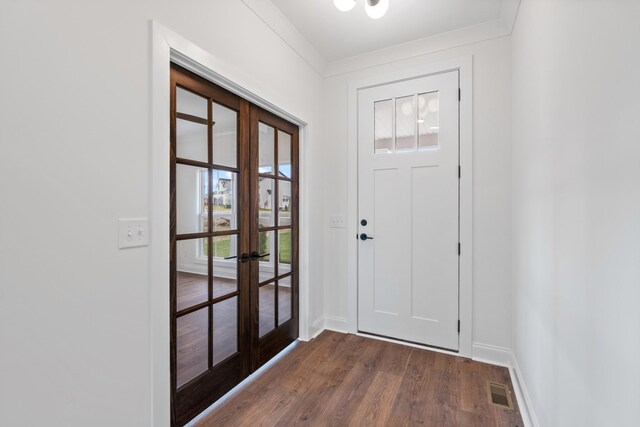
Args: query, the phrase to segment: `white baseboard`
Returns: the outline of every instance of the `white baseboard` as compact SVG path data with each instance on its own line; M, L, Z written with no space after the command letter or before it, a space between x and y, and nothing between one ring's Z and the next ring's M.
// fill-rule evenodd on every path
M319 316L316 320L312 322L311 327L310 334L309 334L311 338L312 339L316 338L320 333L324 331L325 327L324 322L324 316Z
M511 367L512 354L510 349L503 347L479 343L472 343L472 359L475 361L506 367Z
M512 351L511 356L511 363L510 372L516 398L519 405L521 416L526 427L539 427L540 425L534 411L530 397L528 393L520 370L515 355Z
M473 343L473 360L499 366L503 366L509 368L510 374L515 395L525 427L540 427L536 417L519 368L517 362L517 360L512 350L508 348L478 343Z
M348 333L348 323L347 318L340 317L329 315L324 315L324 327L325 329L343 333Z

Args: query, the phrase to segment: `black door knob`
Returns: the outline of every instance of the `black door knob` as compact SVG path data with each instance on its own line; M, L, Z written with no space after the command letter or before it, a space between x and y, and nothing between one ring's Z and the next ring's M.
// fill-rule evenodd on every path
M364 241L367 240L372 240L373 238L374 237L370 237L365 233L361 233L363 234L360 234L359 238Z
M253 260L257 260L257 259L265 257L270 255L270 253L260 254L259 252L255 251L254 250L251 254L251 259Z
M244 263L248 262L250 259L250 255L246 253L243 253L238 260L239 262Z

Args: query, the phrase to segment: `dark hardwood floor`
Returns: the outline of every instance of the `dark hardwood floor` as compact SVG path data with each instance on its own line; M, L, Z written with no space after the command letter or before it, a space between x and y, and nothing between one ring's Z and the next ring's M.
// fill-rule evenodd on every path
M208 296L208 279L207 275L197 274L177 271L177 305L178 311L200 303L206 301ZM213 289L213 298L217 298L237 290L237 280L218 277L214 276Z
M177 385L181 386L204 372L208 369L208 309L204 308L178 318L177 323ZM237 352L237 296L215 304L212 311L213 315L213 366ZM177 272L177 304L179 311L207 300L208 294L208 279L206 275ZM262 336L275 328L275 285L269 284L259 288L259 334ZM289 287L279 286L278 313L279 324L283 323L291 318L291 291ZM226 295L236 290L237 284L235 280L214 276L213 286L214 298Z
M515 410L505 409L489 403L486 380L507 384L513 390L507 369L477 362L462 358L348 334L326 331L311 342L298 342L292 351L198 422L198 427L217 426L293 426L297 425L368 426L489 426L506 427L523 426L514 393L512 397Z

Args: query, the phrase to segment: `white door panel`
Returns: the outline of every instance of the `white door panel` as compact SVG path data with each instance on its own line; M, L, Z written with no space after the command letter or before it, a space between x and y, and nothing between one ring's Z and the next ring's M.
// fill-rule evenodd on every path
M373 240L359 240L358 330L454 350L458 350L458 151L458 71L445 73L361 90L358 97L359 197L359 216L368 222L359 229Z
M374 283L374 311L397 316L401 310L399 295L395 293L393 288L384 284L392 282L398 277L398 269L404 266L402 256L393 249L403 243L398 233L380 234L375 248L374 259ZM388 195L394 193L401 180L399 169L379 169L374 172L374 202L376 214L376 220L381 229L395 226L396 220L396 214L393 201L388 200Z

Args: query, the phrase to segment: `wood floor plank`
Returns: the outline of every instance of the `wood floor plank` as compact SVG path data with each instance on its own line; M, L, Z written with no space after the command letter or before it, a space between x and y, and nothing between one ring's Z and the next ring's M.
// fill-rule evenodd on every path
M408 425L418 425L423 424L429 410L425 396L433 398L436 392L436 387L439 376L441 372L434 369L437 353L420 350L414 348L411 352L404 376L393 406L391 416L391 420L395 424L402 422Z
M282 419L292 426L308 424L310 420L322 419L321 414L334 393L349 389L349 385L342 387L346 379L358 361L363 352L373 347L367 345L366 339L349 334L342 353L336 353L332 363L320 363L310 370L317 375L309 375L309 382L311 386L309 392L305 395L283 415Z
M240 393L240 396L244 394L246 389L252 396L259 392L261 407L255 408L256 399L251 400L253 405L246 408L243 404L242 411L234 403L234 399L230 400L207 418L206 425L247 425L246 423L260 423L263 418L267 424L274 425L281 414L300 394L308 391L308 374L309 364L318 359L339 351L340 344L344 342L347 336L342 334L324 334L312 343L298 343L295 349L283 357L278 364L265 372ZM280 366L287 366L287 376L281 375Z
M384 345L379 367L382 371L392 374L400 376L404 375L411 353L413 347L405 346L392 346Z
M489 403L485 381L500 382L512 387L508 369L485 364L454 356L348 334L326 331L310 342L300 342L279 361L209 414L201 419L197 425L201 427L216 426L437 426L467 427L486 426L523 427L522 420L517 410L505 409Z
M383 347L380 343L373 344L366 341L362 341L366 346L362 352L354 365L346 374L342 383L341 387L331 394L329 400L325 402L323 410L319 418L326 422L326 425L333 425L338 426L347 424L350 416L367 394L377 369L377 363L380 357Z
M349 426L384 426L388 425L393 401L401 384L401 377L397 375L387 373L383 371L380 371L375 374L367 393L349 418Z

